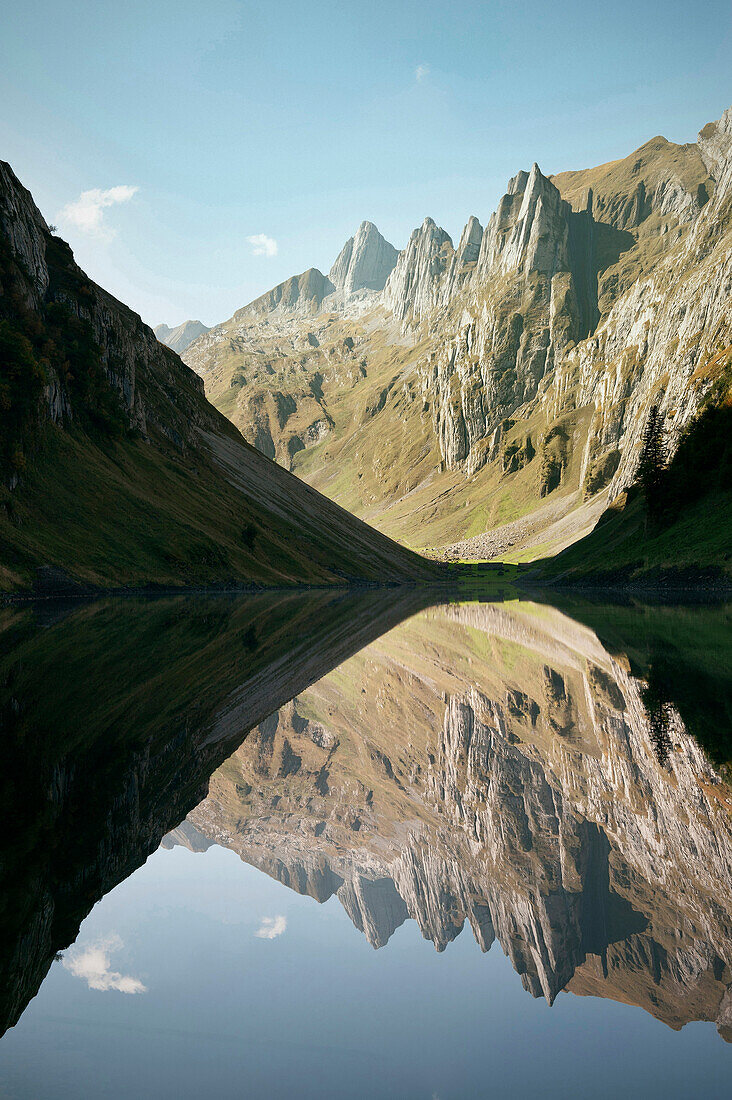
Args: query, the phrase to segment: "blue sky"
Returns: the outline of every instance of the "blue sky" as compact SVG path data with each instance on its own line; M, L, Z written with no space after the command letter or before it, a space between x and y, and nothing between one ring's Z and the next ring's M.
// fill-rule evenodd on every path
M3 11L0 41L0 152L31 191L48 220L56 223L88 273L154 324L194 317L212 325L279 281L312 265L326 270L361 219L370 218L398 248L428 213L456 238L471 213L486 221L512 174L536 160L545 173L591 165L625 155L657 133L679 142L694 140L697 131L731 104L732 8L728 0L689 4L617 0L612 6L587 3L442 1L252 3L247 0L127 0L123 5L102 0L27 0Z

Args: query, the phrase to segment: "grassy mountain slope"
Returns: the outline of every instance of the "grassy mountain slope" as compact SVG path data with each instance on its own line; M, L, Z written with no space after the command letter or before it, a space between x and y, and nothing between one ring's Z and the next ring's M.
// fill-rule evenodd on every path
M79 581L102 586L156 584L248 583L270 585L388 582L437 576L435 568L353 517L247 445L233 425L206 401L200 381L132 312L94 284L77 268L67 244L52 235L29 195L7 165L0 163L0 528L0 591L28 589L42 567L58 568Z

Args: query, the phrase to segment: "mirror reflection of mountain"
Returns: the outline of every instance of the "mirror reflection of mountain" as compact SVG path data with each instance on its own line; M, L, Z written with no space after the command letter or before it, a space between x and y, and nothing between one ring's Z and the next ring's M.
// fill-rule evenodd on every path
M56 604L0 609L0 728L4 762L0 779L0 1034L17 1019L41 983L57 951L70 945L94 903L143 863L167 832L206 796L209 776L234 750L254 724L430 598L416 591L383 589L345 594L332 591L265 595L235 599L223 597L109 601L63 609Z
M732 1040L732 794L720 775L729 754L729 717L732 682L730 611L724 608L609 608L575 604L571 609L609 637L604 646L593 629L548 606L516 603L455 605L425 611L378 640L262 722L211 780L209 796L164 843L182 843L196 852L215 840L291 888L323 902L334 894L374 948L385 946L395 929L410 917L440 952L469 924L483 951L497 939L530 992L552 1001L562 989L639 1005L676 1029L695 1019L715 1021L724 1039ZM666 751L660 751L648 689L664 636L666 669L676 670L663 701ZM702 733L714 725L716 768L685 726L681 714Z

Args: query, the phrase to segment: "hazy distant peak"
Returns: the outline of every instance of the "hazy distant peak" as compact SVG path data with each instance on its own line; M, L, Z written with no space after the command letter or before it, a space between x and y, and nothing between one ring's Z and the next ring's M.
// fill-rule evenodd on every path
M161 324L155 327L154 331L158 340L180 354L199 336L209 331L209 328L197 320L188 320L171 329L166 324Z

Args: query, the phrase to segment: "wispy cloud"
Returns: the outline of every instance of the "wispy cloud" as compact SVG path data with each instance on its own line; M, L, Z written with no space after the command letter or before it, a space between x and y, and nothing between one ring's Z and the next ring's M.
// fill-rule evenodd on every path
M266 917L262 919L260 928L256 931L255 935L260 938L272 940L283 934L287 927L287 919L282 915L278 915L274 917Z
M417 66L415 70L415 78L418 83L423 81L430 73L430 69L429 65L422 63Z
M116 232L104 221L104 211L111 206L128 202L139 190L137 186L119 185L105 190L93 189L82 192L78 199L66 205L59 214L59 220L90 235L105 239L111 239Z
M252 246L252 255L263 255L269 257L277 256L278 245L276 240L262 233L258 234L247 236L247 240Z
M81 949L71 949L62 959L63 966L75 976L86 981L90 989L105 991L116 990L126 994L136 994L146 992L146 987L139 979L111 970L111 954L124 946L118 935L111 935Z

